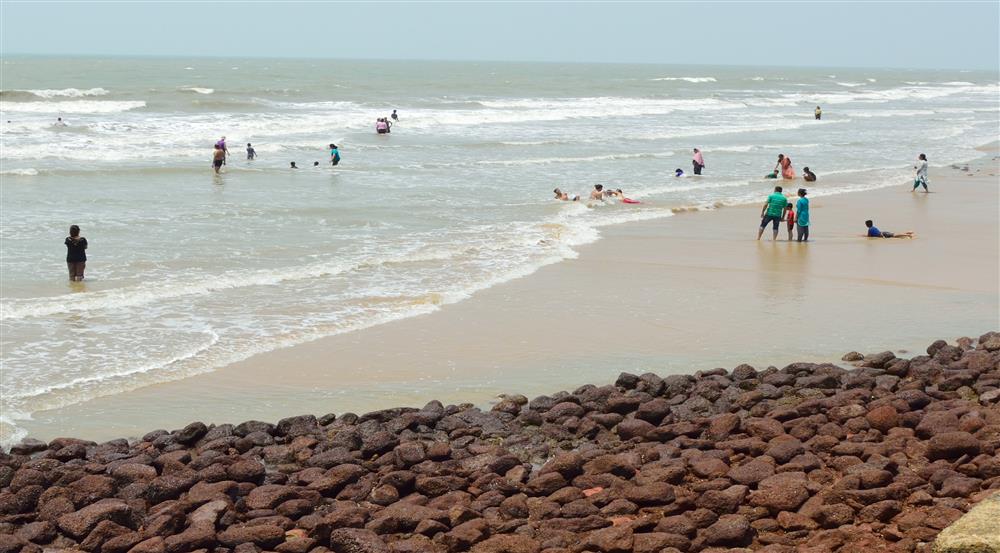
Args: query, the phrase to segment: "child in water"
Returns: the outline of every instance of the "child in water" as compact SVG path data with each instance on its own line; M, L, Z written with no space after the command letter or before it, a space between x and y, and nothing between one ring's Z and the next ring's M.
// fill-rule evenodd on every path
M793 229L795 228L796 220L796 216L793 203L789 202L785 208L785 217L787 228L788 237L788 241L793 241Z
M807 167L803 167L803 177L805 181L810 182L815 182L817 178L815 174Z
M247 156L247 160L251 160L255 159L256 155L255 149L253 148L251 143L247 143L247 149L246 147Z
M339 150L336 144L331 143L329 146L330 148L330 152L331 163L334 167L339 164L341 158L340 157Z
M675 170L675 174L674 176L678 178L683 177L685 177L685 175L682 169L678 168L676 169Z

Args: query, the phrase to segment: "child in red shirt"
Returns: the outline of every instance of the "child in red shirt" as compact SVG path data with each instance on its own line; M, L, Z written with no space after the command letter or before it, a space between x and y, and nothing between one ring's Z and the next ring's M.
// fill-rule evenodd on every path
M795 228L796 216L794 210L793 202L789 202L786 206L785 211L786 209L785 219L787 222L788 240L791 241L793 240L792 235L793 229Z

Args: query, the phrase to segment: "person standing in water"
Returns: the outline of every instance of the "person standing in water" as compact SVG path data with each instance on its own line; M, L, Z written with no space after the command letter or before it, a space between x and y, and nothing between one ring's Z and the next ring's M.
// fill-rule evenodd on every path
M822 110L820 106L816 106L815 110L814 111L815 120L821 120L822 112Z
M692 160L693 167L693 171L695 175L701 175L701 172L705 165L702 153L698 148L694 148L694 152Z
M925 154L921 153L918 157L918 163L915 165L916 173L912 191L916 191L919 186L923 186L925 193L929 192L928 187L928 162Z
M774 170L776 172L780 171L782 178L787 180L794 179L796 176L795 172L792 166L790 158L783 154L779 154L777 163Z
M222 167L225 163L225 152L219 144L214 145L213 160L213 167L216 174L219 174Z
M391 117L392 121L397 122L398 122L398 119L397 110L394 109L390 117Z
M80 236L80 229L78 225L71 225L69 235L64 242L67 248L67 255L66 259L67 263L70 281L80 281L84 280L84 272L86 264L86 250L88 246L86 238Z
M255 159L256 155L255 149L253 148L251 143L247 143L247 149L246 147L247 156L247 160L251 160Z
M216 146L220 148L223 152L223 156L222 160L224 165L229 154L227 146L225 141L227 137L223 136L217 141Z
M330 157L332 166L337 166L339 163L341 158L339 152L337 145L333 143L329 144L330 150Z
M773 223L773 234L772 241L776 241L779 230L779 224L782 218L782 215L788 202L783 194L781 186L776 186L773 193L768 196L762 208L761 215L761 222L756 240L760 240L768 223Z
M799 198L796 204L797 217L796 221L797 231L797 241L802 242L808 242L810 222L809 209L809 201L806 197L807 191L804 187L797 190Z

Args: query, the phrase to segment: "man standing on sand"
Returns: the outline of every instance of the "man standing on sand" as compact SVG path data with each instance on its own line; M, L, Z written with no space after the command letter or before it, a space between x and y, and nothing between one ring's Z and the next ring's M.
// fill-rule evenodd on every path
M779 229L779 224L788 201L782 193L782 186L776 186L773 193L768 196L766 201L762 208L761 217L762 218L757 237L759 242L766 227L769 222L773 223L773 232L772 241L776 241Z

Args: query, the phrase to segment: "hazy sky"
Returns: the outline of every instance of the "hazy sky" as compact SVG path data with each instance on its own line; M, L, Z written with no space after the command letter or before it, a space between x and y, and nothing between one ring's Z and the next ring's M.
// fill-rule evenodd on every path
M168 3L24 2L5 0L1 4L3 53L285 57L631 62L707 64L950 68L999 70L1000 1L980 2L811 2L573 3L309 3L305 2L229 3L172 2Z

